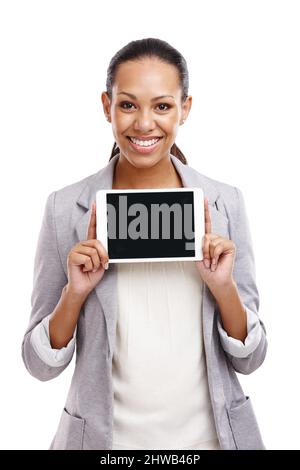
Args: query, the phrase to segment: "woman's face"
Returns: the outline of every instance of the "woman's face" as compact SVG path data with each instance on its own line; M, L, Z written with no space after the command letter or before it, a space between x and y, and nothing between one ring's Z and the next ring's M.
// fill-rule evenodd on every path
M125 158L133 165L138 168L153 166L160 160L169 157L170 150L175 140L179 125L186 119L190 109L192 100L190 95L183 104L181 100L181 91L177 69L171 65L154 58L149 58L138 61L128 61L119 66L112 92L112 101L104 91L101 97L105 114L111 123L114 137L120 149L120 156ZM130 138L139 139L133 143Z

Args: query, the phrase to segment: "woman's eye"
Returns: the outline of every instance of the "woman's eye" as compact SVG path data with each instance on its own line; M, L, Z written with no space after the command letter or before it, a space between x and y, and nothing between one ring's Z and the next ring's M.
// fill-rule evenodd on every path
M132 103L125 101L120 104L121 108L125 109L132 109L127 107L124 108L124 105L132 105Z
M168 110L170 106L166 103L162 103L157 106L167 106ZM165 111L167 109L160 109L161 111Z

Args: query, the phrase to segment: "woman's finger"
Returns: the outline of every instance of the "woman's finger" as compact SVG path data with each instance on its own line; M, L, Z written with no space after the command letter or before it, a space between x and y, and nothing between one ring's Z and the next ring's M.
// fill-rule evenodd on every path
M204 199L204 210L205 228L205 232L206 234L211 233L212 227L210 215L208 202L208 198L206 196Z
M206 233L203 238L202 248L203 254L203 261L206 268L210 268L210 253L209 249L210 243L210 239L208 235Z
M94 200L92 203L91 209L91 213L88 227L87 232L87 240L94 239L96 239L96 203Z
M211 262L212 253L211 250L211 246L212 242L218 239L222 239L219 235L210 233L211 234L206 234L203 236L202 245L204 263L207 268L210 268Z
M84 265L84 267L83 269L91 271L93 268L93 264L91 259L90 256L73 251L71 255L70 260L71 264L77 266Z
M92 246L97 249L103 268L105 269L105 265L107 265L108 267L109 259L108 254L103 246L99 240L92 239L94 240L89 240L81 241L81 245L86 246Z
M226 240L221 237L216 238L218 239L214 239L210 245L210 255L212 260L211 265L211 269L213 272L216 268L218 263L219 258L223 252L224 252L230 248L231 248L231 242L230 240Z
M101 260L97 249L95 247L91 246L86 246L81 244L77 247L79 248L75 248L75 252L82 254L84 254L90 257L92 261L92 270L97 270L101 264Z
M211 249L211 260L212 258L211 265L211 270L213 271L216 269L219 257L223 251L224 247L223 246L223 242L221 241L215 245L211 246L210 251Z

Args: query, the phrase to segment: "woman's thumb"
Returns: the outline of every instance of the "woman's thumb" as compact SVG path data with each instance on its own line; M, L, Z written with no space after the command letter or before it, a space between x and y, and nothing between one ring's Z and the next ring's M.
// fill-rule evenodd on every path
M96 239L96 203L97 202L93 201L91 207L91 212L88 229L87 232L87 239Z

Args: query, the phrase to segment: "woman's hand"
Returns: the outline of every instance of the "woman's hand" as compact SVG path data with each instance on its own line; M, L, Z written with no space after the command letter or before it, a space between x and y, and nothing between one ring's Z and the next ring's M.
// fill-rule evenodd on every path
M96 239L96 203L93 201L91 215L87 232L87 239L76 244L70 251L67 258L68 276L68 289L73 293L77 295L87 296L94 288L102 278L104 273L106 262L108 267L109 258L107 252L101 243L101 242Z
M205 196L204 201L205 225L205 234L202 240L202 250L204 259L200 261L195 261L197 267L204 282L207 284L211 291L215 291L220 288L224 288L226 285L230 285L234 282L233 277L233 270L236 251L236 245L229 239L224 238L216 234L211 234L211 221L208 204L208 200Z

